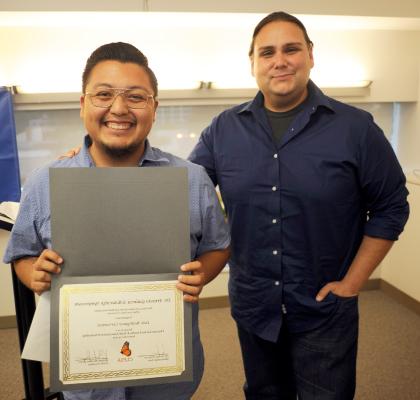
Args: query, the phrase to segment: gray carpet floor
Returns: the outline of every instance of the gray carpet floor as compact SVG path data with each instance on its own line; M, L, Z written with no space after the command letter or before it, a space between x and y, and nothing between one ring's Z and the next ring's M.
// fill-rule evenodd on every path
M362 292L360 299L360 333L356 400L420 400L420 317L396 302L379 290ZM235 325L227 308L201 310L200 315L200 325L206 357L206 368L202 383L192 400L239 400L244 399L242 392L243 372ZM0 334L0 346L1 350L0 365L0 400L12 400L23 399L24 393L19 358L18 341L16 329L1 329Z

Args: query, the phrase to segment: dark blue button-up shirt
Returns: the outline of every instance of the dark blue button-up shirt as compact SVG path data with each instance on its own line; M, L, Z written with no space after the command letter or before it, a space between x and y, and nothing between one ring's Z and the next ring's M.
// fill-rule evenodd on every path
M330 294L320 303L315 300L316 294L326 283L343 279L365 235L396 241L409 215L404 174L388 141L369 113L326 97L313 83L309 82L309 97L306 107L297 115L278 146L274 143L270 125L264 109L262 93L258 93L254 100L232 108L218 115L203 132L197 145L190 156L190 160L204 166L214 183L219 185L228 216L232 236L229 291L233 316L242 327L267 340L276 341L284 317L290 330L296 332L312 329L319 325L335 311L338 299Z

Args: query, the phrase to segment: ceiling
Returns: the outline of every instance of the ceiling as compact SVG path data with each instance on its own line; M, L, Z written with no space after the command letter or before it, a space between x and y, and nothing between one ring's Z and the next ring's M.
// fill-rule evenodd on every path
M0 0L0 11L143 11L166 12L237 12L268 13L274 10L278 10L281 3L281 9L288 12L298 14L331 15L374 16L399 17L420 18L420 4L418 0L401 0L397 1L385 0L354 0L350 1L312 0L282 0L280 4L279 0L216 0L208 1L186 0L100 0L73 0L69 1L43 0L30 1L26 0Z

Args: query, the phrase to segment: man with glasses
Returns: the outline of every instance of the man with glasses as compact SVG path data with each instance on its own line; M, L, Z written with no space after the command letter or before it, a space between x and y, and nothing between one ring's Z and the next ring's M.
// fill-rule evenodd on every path
M248 400L300 399L349 400L354 397L358 325L357 296L362 286L398 238L408 217L407 193L404 175L389 143L370 114L327 97L309 78L314 63L312 43L303 24L291 14L275 12L262 19L255 28L249 52L252 71L260 90L253 100L230 109L217 116L203 132L189 160L204 166L215 184L219 185L231 228L232 244L229 289L232 314L237 323L246 376L245 393Z
M83 94L81 98L81 114L87 133L84 144L78 155L53 162L49 167L156 167L163 166L186 167L188 171L189 186L190 220L191 261L181 266L181 271L190 275L179 274L177 287L184 292L184 300L196 303L203 286L214 278L224 266L228 257L229 235L214 187L203 168L151 147L147 139L156 116L157 100L157 80L144 55L132 45L124 43L111 43L97 48L88 59L83 75ZM12 262L18 276L24 284L38 294L50 288L51 274L59 274L63 259L51 247L48 168L43 168L32 176L25 186L21 201L20 211L10 237L4 259L6 263ZM198 305L193 303L193 382L109 389L66 391L63 396L67 400L154 400L189 400L200 382L203 371L203 352L198 329Z

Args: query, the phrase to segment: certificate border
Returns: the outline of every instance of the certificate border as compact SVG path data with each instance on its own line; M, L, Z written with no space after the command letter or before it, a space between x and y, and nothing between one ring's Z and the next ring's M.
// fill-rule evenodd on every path
M134 386L192 381L192 305L189 303L184 303L184 333L185 369L181 374L172 376L134 379L130 378L118 380L102 382L64 383L60 380L59 367L59 321L60 299L60 290L63 285L74 284L103 283L133 282L133 283L153 281L177 280L178 274L172 273L168 274L153 274L106 276L61 277L59 280L53 280L51 294L51 345L50 382L51 390L57 391L81 389L104 388L126 386ZM91 375L88 379L92 379Z
M114 379L113 382L125 377L131 380L133 376L142 376L138 379L144 379L149 375L161 375L160 378L166 375L180 375L184 370L184 336L182 327L183 315L182 303L183 299L182 292L176 289L174 281L155 281L149 284L143 281L130 284L126 282L123 284L113 283L113 286L105 287L89 287L89 284L77 284L77 287L67 284L62 286L60 290L60 311L63 320L58 323L62 323L61 348L60 352L63 356L61 361L62 379L63 384L67 385L77 383L77 381ZM175 364L172 366L135 369L126 370L122 371L118 370L111 370L100 372L71 373L70 368L69 345L70 341L68 328L70 319L69 314L70 295L78 293L102 293L148 291L154 290L169 290L174 293L175 301L175 317L176 347ZM104 283L101 285L106 285L109 283Z

